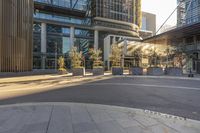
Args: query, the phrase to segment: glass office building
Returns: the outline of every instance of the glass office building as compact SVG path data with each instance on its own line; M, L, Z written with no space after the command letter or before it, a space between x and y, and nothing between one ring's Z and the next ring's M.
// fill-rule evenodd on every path
M88 56L88 52L90 48L99 48L103 49L103 42L105 37L110 34L127 36L129 37L138 38L138 30L140 26L140 19L141 13L140 8L141 4L140 0L75 0L34 0L34 14L33 37L33 69L55 69L57 64L57 59L61 56L65 57L67 66L70 68L69 52L72 46L76 46L81 52L82 50L85 57L85 64L87 68L91 67Z
M178 13L177 19L178 17L177 21L178 19L178 26L187 25L195 23L200 22L200 0L179 0L177 1L178 3L181 2L178 8L178 12L177 15Z

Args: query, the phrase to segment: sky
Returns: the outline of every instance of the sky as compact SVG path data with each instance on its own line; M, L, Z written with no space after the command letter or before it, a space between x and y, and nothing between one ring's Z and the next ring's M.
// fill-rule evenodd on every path
M157 23L156 26L157 24L157 29L162 25L167 18L173 11L176 8L177 4L177 0L142 0L142 11L149 12L155 14L156 14ZM176 22L176 12L169 20L166 24L168 24L174 26L175 26Z

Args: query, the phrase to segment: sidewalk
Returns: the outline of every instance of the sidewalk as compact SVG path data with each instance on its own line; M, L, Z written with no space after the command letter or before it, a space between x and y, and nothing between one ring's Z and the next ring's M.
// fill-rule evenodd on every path
M60 80L68 78L71 79L75 79L80 78L84 79L80 76L78 77L74 77L73 78L72 73L69 73L64 75L52 74L38 75L34 75L19 77L10 77L0 78L0 84L12 83L27 82L41 81L54 80ZM141 75L128 75L128 73L123 74L125 75L115 76L111 76L113 75L109 72L105 72L104 76L111 77L127 77L144 78L154 78L171 79L181 79L196 80L200 80L200 75L195 75L195 77L191 78L186 75L180 76L167 76L165 75L161 76L157 76ZM90 78L88 77L93 78L92 73L85 73L87 74L83 77L86 78Z
M0 106L0 133L200 133L200 121L191 120L189 119L186 120L183 118L144 110L128 108L112 106L100 105L89 104L71 103L41 103L39 104L28 104L14 105Z

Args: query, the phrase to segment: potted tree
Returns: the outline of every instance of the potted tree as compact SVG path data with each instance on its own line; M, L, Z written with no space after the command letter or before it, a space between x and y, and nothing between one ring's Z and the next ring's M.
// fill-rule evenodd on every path
M61 56L60 58L59 56L58 62L58 66L59 66L58 70L58 74L62 74L60 75L65 74L67 73L67 70L65 68L65 59Z
M143 68L139 66L142 66L140 65L142 60L142 49L140 48L136 48L138 49L134 49L131 53L131 57L132 55L134 59L133 58L134 63L133 61L133 65L130 69L129 67L129 74L134 75L143 75Z
M90 49L89 54L90 52L90 58L93 62L93 75L95 76L100 75L104 75L104 70L103 66L102 57L101 58L102 51L100 49L96 50L94 49Z
M70 56L71 60L72 70L73 76L84 76L85 74L85 69L82 65L82 52L78 52L76 47L72 47L71 51L70 52Z
M183 75L183 61L185 57L185 55L184 55L182 50L179 48L170 47L166 49L167 57L167 61L168 63L165 69L165 73L166 75L175 76L179 76ZM172 63L169 63L170 62Z
M117 45L115 44L114 43L111 47L112 52L111 50L111 52L110 59L112 63L112 74L115 75L123 75L123 67L121 67L122 52L121 48Z
M147 68L147 75L151 75L156 76L164 75L164 72L162 67L159 67L159 64L161 56L155 48L151 49L153 48L150 48L148 53L149 63L150 67Z

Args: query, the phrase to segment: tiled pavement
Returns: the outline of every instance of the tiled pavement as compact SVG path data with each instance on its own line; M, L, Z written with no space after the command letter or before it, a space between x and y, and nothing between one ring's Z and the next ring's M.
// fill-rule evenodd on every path
M28 104L14 105L0 106L0 133L200 133L200 121L191 120L169 115L148 111L121 107L101 105L88 104L72 103L39 103L37 104Z

